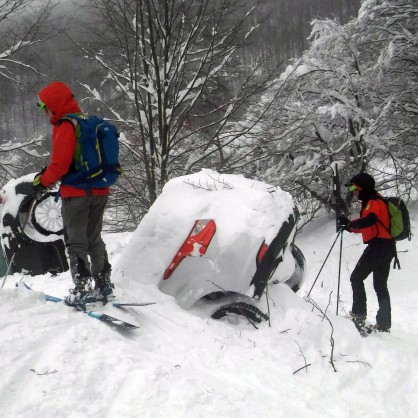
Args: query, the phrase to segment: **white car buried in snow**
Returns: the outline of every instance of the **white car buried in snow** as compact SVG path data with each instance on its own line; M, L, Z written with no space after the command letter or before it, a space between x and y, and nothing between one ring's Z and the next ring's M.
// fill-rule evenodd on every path
M151 275L158 279L158 286L161 291L173 296L181 307L188 310L202 298L214 300L226 295L234 302L223 306L214 313L213 317L218 318L230 312L255 315L254 319L260 319L261 312L250 304L254 300L259 299L269 282L284 282L297 292L304 279L305 259L294 241L298 213L291 196L279 188L257 181L250 180L238 175L226 175L205 169L198 173L173 179L166 184L163 191L142 221L132 238L131 255L127 254L120 264L129 277L134 276L143 278Z

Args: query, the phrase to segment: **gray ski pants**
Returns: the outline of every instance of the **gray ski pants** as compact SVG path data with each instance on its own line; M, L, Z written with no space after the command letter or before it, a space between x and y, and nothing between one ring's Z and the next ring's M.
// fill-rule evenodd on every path
M68 253L70 263L70 267L73 279L76 271L78 258L83 260L88 269L90 264L88 257L90 257L92 275L95 275L103 269L107 256L105 244L101 236L104 211L109 196L91 196L68 198L62 199L62 207L61 211L64 225L64 237Z

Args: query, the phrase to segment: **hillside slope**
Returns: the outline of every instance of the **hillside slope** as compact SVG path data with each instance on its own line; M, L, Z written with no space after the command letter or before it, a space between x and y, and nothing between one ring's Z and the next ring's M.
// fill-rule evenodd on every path
M418 399L418 332L416 326L418 311L417 273L418 241L402 242L398 245L402 271L391 271L390 283L393 311L393 328L391 333L361 338L350 321L341 317L350 309L351 297L349 275L363 248L358 236L344 233L339 317L335 317L339 250L337 244L311 294L314 301L327 312L334 329L303 297L309 289L335 237L333 219L323 219L306 228L298 242L308 260L309 272L304 288L296 295L282 284L269 287L270 326L266 321L256 329L246 321L236 318L220 321L209 319L214 303L200 303L188 313L180 308L171 297L160 292L155 285L145 285L116 273L114 278L120 300L157 301L153 306L121 310L105 308L109 312L139 325L139 329L124 334L67 306L44 302L36 288L60 296L65 294L72 283L68 272L56 277L47 276L23 277L35 288L33 292L14 287L21 275L10 276L0 295L0 373L0 401L2 416L23 418L30 417L235 417L413 417ZM112 261L115 265L129 242L130 234L106 235ZM372 283L368 279L369 319L373 320L376 304ZM258 305L261 310L268 311L264 297ZM330 362L332 337L334 345L332 357L336 373ZM412 220L416 231L418 218L415 211Z

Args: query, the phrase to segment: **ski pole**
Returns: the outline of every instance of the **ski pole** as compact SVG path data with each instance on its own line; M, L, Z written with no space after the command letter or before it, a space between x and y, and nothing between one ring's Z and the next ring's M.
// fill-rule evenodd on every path
M341 228L338 232L337 236L334 241L323 263L316 277L312 286L307 295L307 297L309 297L312 290L316 283L317 279L318 279L325 264L332 250L340 235L341 233L342 235L342 231Z
M337 293L336 313L336 316L338 316L339 304L340 283L341 271L342 258L343 238L343 229L340 229L341 235L340 245L339 264L338 278Z
M3 289L4 285L9 274L14 261L14 259L20 246L20 244L19 240L18 240L17 244L9 263L6 272L5 276L4 276L1 288ZM21 229L20 235L22 235L27 224L30 218L37 199L36 194L31 202L28 212L28 215Z

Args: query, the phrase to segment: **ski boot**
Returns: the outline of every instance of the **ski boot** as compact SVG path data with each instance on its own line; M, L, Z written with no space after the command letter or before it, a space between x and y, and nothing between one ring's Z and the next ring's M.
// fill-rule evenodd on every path
M113 293L114 285L110 280L111 272L111 266L106 259L103 269L98 273L93 276L95 282L93 295L94 293L95 299L101 301L105 304L110 301L114 301L115 297Z
M355 314L351 312L350 311L350 315L353 322L355 326L361 335L364 336L368 335L369 333L366 328L366 321L367 315L365 314Z
M386 327L383 327L377 324L375 325L370 325L366 326L366 330L368 334L382 332L390 333L390 328Z
M92 286L91 275L89 271L85 265L85 263L82 259L78 258L74 273L73 274L73 280L75 285L74 289L70 289L69 294L65 299L65 304L72 306L85 306L86 304L94 302L96 300L94 295Z

